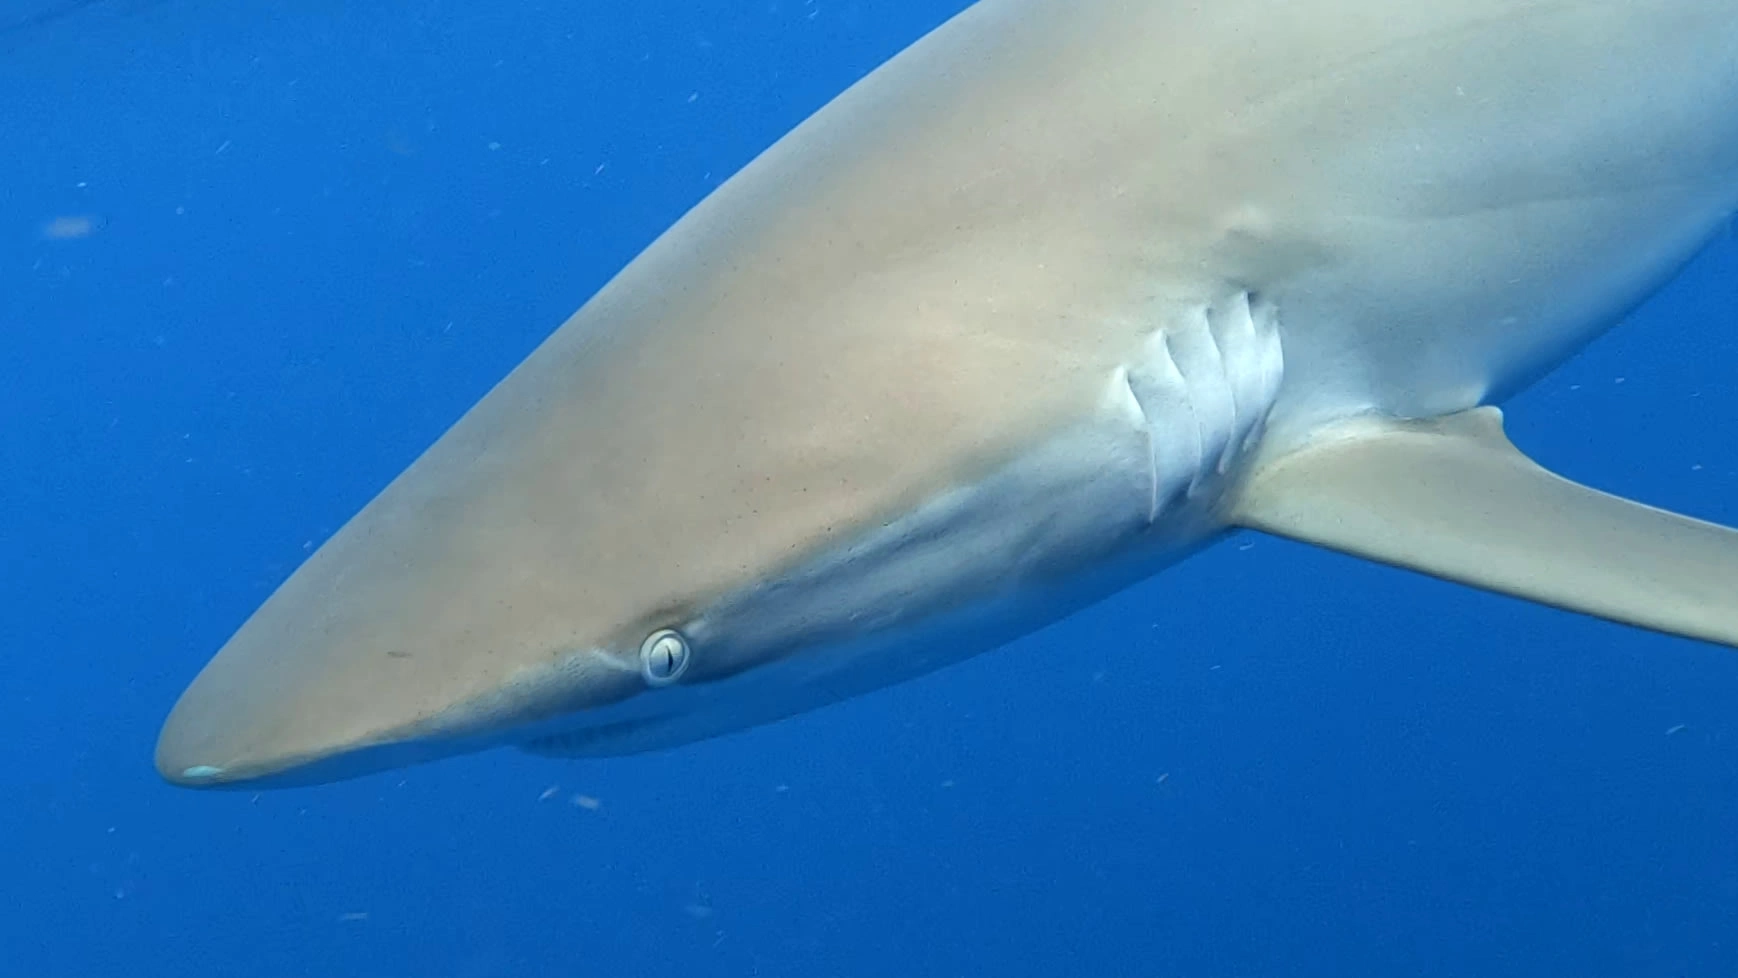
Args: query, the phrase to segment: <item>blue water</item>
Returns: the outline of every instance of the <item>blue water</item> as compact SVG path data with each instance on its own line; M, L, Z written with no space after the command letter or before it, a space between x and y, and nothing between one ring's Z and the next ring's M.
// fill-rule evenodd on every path
M931 678L765 729L664 755L572 764L497 752L315 789L202 795L161 786L149 765L157 725L186 681L277 582L651 238L737 166L854 79L963 5L962 0L637 0L629 2L0 0L0 856L0 976L54 976L803 976L1722 976L1738 975L1738 655L1625 629L1263 538L1241 537L1050 630ZM1626 324L1508 406L1515 439L1549 465L1592 484L1702 517L1738 524L1738 242L1723 240Z

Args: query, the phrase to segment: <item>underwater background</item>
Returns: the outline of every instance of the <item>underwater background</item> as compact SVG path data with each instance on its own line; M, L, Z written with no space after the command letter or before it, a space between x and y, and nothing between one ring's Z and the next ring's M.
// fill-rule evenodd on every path
M664 754L586 762L549 761L503 750L311 789L198 793L161 785L150 766L156 729L185 683L278 582L651 239L725 177L844 87L960 8L965 0L508 0L0 0L0 977L507 976L1738 976L1738 654L1509 600L1254 534L1244 534L1052 628L928 678L779 724ZM1565 476L1699 517L1738 525L1738 240L1728 233L1621 327L1505 406L1516 443Z

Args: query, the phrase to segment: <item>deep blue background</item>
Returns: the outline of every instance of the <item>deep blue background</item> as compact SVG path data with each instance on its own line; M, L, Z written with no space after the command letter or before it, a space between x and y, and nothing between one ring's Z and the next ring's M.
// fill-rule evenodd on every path
M62 17L0 33L0 922L0 974L24 976L1044 976L1425 975L1732 976L1738 966L1738 655L1509 601L1268 538L1241 537L1055 628L926 680L755 732L660 756L570 764L498 752L328 787L259 795L190 793L158 784L149 763L157 725L185 682L280 579L638 250L724 176L861 74L958 9L964 0L641 0L617 2L93 0ZM1515 438L1547 464L1594 485L1707 518L1738 524L1738 244L1727 238L1631 321L1508 406ZM54 0L0 0L0 29L57 6ZM87 218L88 235L48 234L56 218Z

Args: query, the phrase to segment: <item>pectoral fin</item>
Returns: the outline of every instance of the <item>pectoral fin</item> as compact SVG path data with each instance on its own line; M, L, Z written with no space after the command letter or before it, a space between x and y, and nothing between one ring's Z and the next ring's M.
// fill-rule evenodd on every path
M1667 512L1581 486L1545 470L1518 451L1503 434L1501 412L1484 407L1430 421L1359 420L1261 466L1250 476L1232 508L1233 523L1489 590L1658 631L1738 647L1738 531Z

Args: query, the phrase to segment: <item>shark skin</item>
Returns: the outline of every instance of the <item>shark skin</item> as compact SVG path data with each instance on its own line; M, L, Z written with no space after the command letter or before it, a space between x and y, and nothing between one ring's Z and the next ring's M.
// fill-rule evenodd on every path
M170 713L157 745L157 770L175 785L271 787L324 782L506 744L568 757L663 749L767 723L939 669L1055 621L1246 527L1286 535L1410 569L1660 631L1738 646L1738 533L1583 488L1539 469L1505 441L1496 404L1564 360L1669 280L1738 208L1738 0L1479 0L1405 5L1379 0L980 0L838 96L702 201L636 258L287 579L200 672Z

